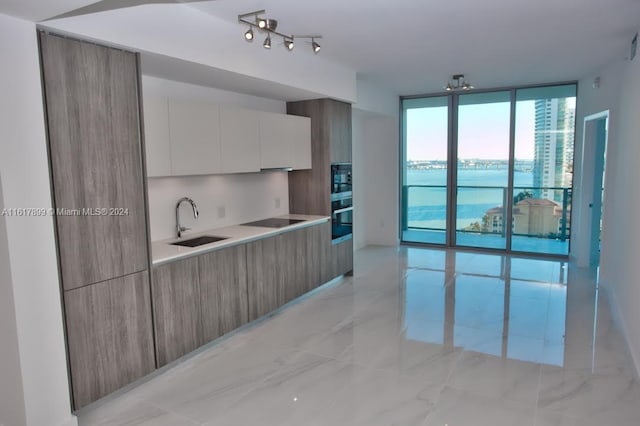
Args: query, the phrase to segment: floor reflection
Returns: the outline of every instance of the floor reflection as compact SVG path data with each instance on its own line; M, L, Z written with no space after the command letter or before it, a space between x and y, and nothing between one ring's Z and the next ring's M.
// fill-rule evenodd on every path
M557 366L564 366L567 305L567 285L571 273L566 262L444 250L427 250L416 248L406 248L408 270L404 280L405 292L404 325L408 339L463 349L500 357ZM597 312L594 308L589 318L581 318L592 323ZM597 306L597 293L594 285L592 293L594 298L592 306Z

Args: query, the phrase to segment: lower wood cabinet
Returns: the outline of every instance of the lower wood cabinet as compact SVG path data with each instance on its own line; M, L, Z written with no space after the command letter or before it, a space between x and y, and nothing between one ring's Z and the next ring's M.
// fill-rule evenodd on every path
M200 292L198 258L194 257L154 267L152 271L152 287L157 359L158 366L162 366L199 347L204 343L201 315Z
M247 265L248 297L249 320L252 321L276 309L284 303L284 291L280 277L280 268L277 267L279 261L278 250L278 237L274 236L251 242L246 245Z
M319 281L314 281L315 285L314 288L315 288L331 280L337 276L334 274L332 261L331 222L326 222L316 227L314 232L318 233L318 240L317 247L313 247L314 253L320 253L315 255L317 259L317 266L319 278Z
M154 362L151 305L148 277L149 272L145 271L64 292L67 335L73 392L74 406L78 408L98 399L153 371L155 367Z
M304 228L279 235L277 240L278 258L277 265L280 269L278 279L281 280L280 286L283 290L282 304L286 303L300 296L306 292L310 286L307 263L306 248L309 245L308 240L311 236L310 228Z
M330 280L335 276L332 258L330 237L331 233L330 222L283 233L277 236L264 239L247 244L247 273L249 305L249 319L254 320L274 310L309 291Z
M353 239L349 239L332 246L332 268L334 277L353 272Z
M152 287L158 366L164 365L210 341L275 310L287 303L333 278L338 268L338 257L333 257L330 236L330 222L298 229L273 236L154 267L152 274ZM347 265L341 263L340 268L344 269Z
M249 322L248 307L247 279L246 246L240 245L204 254L198 257L200 288L201 317L204 339L205 343L225 334Z

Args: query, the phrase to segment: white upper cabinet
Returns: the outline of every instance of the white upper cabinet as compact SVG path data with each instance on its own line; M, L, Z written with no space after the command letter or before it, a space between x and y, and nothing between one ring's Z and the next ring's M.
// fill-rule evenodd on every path
M172 175L194 175L222 173L220 133L220 113L219 108L216 104L170 99L169 104L169 117L170 127Z
M144 126L147 175L151 177L171 176L171 153L169 129L169 117L168 98L160 96L144 95L143 100Z
M295 169L307 169L311 168L310 118L280 114L268 113L260 113L260 166L265 169L270 168L291 167Z
M170 98L154 93L144 96L144 116L147 175L152 177L219 174L258 172L262 169L291 167L295 169L311 169L311 151L310 118L222 106L212 103Z
M257 111L227 107L220 107L220 132L222 173L231 173L256 172L260 171L259 115Z
M261 168L269 168L292 167L288 139L286 122L284 114L264 113L260 113L260 164Z
M295 169L312 169L311 139L311 120L309 117L305 117L290 115L285 115L288 124L291 150L292 166Z

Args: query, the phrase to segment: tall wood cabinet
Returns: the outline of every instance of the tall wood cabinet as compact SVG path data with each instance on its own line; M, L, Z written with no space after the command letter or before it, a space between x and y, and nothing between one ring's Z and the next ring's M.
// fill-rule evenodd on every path
M289 204L291 213L304 214L331 215L331 163L352 163L352 126L351 105L346 103L330 99L317 99L287 103L287 114L311 117L312 170L297 170L290 173L289 178ZM328 249L329 255L323 268L330 272L328 279L344 274L353 272L353 243L351 239L335 244L331 244L331 228L324 232L328 232Z
M154 370L153 345L148 267L149 263L146 214L146 201L139 112L139 76L137 54L40 32L42 74L45 97L53 199L57 214L55 218L61 280L64 293L67 339L74 407L79 408Z

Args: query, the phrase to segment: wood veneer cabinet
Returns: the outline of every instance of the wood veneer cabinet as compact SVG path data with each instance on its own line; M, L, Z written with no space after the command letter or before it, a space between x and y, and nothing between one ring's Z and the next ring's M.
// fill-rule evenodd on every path
M333 278L332 274L334 270L330 247L330 222L298 229L253 242L247 244L247 271L249 319L254 320L277 309L286 303L312 290Z
M287 103L287 110L289 114L311 117L312 170L306 170L294 171L289 174L289 204L291 213L327 215L331 215L331 163L352 163L352 130L351 105L346 103L330 99L317 99ZM343 274L353 272L353 242L349 240L333 245L330 240L331 232L330 226L326 231L328 235L328 249L330 259L323 267L325 271L324 282Z
M203 334L205 343L225 334L249 322L248 307L246 245L240 245L233 247L218 250L198 257L200 288L200 296Z
M150 372L155 367L148 267L148 250L144 174L139 107L139 58L133 53L46 33L40 31L39 36L48 138L59 265L62 285L73 403L77 409Z
M67 290L148 269L147 235L138 96L138 63L136 54L40 32L40 39L54 202L56 208L68 213L56 215L59 256L63 287Z
M252 321L280 307L284 302L284 291L282 283L280 269L278 266L279 259L278 252L278 237L274 236L251 242L246 245L247 265L248 296L249 319Z
M184 260L180 260L152 268L152 299L155 323L156 346L158 366L162 366L194 350L204 343L201 315L199 274L198 260L195 256Z
M73 392L74 407L82 407L153 371L154 365L151 306L147 272L139 272L131 275L64 292L69 360Z
M335 278L332 267L332 256L333 248L331 242L331 223L327 222L312 229L315 241L317 241L316 245L307 247L308 258L314 258L318 261L313 264L309 272L312 278L310 291L311 290Z
M309 259L306 255L306 249L308 245L312 245L313 242L309 241L310 235L310 228L304 228L282 234L278 236L278 265L280 268L280 275L279 279L283 280L282 287L284 291L282 303L286 303L298 297L307 292L310 287L308 271L309 267L308 262L314 262L316 259Z

